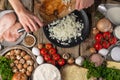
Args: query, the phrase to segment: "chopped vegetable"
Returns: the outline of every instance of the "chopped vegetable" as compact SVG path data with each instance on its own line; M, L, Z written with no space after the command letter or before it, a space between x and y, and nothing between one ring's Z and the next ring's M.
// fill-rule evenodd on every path
M11 80L13 75L12 71L12 67L11 69L10 65L12 61L2 56L0 56L0 74L2 78L2 80Z

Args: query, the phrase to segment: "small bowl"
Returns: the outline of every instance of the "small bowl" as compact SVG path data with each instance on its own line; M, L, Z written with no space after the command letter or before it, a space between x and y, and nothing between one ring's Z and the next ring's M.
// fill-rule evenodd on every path
M27 47L29 48L34 46L36 42L36 40L35 36L31 34L27 34L23 40L22 44Z
M114 36L118 39L120 39L120 25L118 26L116 26L113 32Z
M113 61L120 62L119 52L120 46L120 42L119 41L114 45L113 45L108 49L109 51L107 55L107 59L111 61ZM117 49L117 50L116 51L116 49ZM115 54L117 55L114 55Z

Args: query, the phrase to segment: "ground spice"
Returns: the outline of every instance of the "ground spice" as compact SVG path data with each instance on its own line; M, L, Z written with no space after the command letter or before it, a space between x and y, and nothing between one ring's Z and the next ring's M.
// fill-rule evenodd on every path
M25 37L25 44L29 46L33 45L34 43L34 38L33 37L28 35L28 36Z

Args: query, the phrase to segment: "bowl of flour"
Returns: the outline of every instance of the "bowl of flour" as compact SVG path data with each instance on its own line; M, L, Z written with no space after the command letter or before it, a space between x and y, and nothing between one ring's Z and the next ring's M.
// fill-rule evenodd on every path
M60 71L56 68L58 67L53 66L55 65L44 63L46 64L43 64L37 67L34 72L32 78L32 80L61 80L61 76Z

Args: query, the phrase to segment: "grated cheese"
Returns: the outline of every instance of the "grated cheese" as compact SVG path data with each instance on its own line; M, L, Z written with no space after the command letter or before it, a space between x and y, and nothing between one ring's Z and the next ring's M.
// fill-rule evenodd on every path
M49 27L50 37L53 39L57 39L57 42L62 44L63 45L69 45L67 44L72 42L72 37L75 41L76 40L78 36L79 37L82 39L81 35L82 31L83 27L84 29L84 24L79 21L76 21L76 17L78 17L74 14L71 14L67 16L62 19L63 20L58 20L50 24Z

